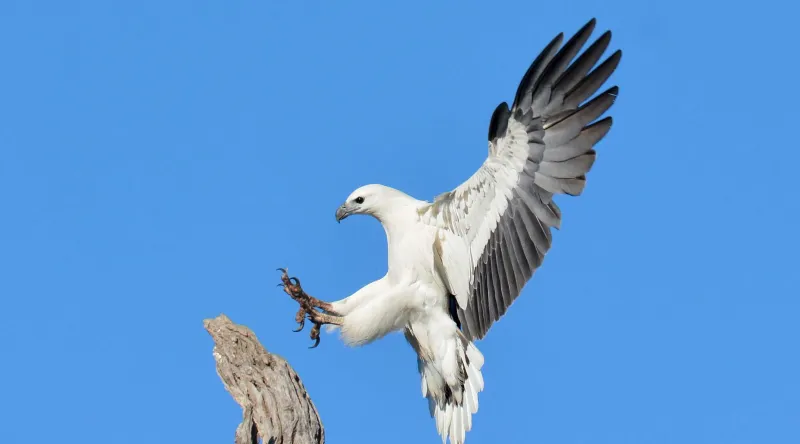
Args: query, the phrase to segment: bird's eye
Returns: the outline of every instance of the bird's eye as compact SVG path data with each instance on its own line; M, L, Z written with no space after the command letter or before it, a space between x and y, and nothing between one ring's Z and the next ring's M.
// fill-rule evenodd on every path
M362 197L358 197L353 200L358 204L362 204L364 202L364 198Z

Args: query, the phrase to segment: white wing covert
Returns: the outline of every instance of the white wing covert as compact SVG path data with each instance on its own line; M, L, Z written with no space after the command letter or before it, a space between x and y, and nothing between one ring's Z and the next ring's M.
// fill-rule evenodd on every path
M489 127L489 155L478 171L453 191L445 193L419 210L421 219L440 228L434 247L437 268L458 304L457 314L462 330L469 339L480 339L505 312L540 265L551 244L551 227L560 228L561 212L552 199L555 194L580 195L585 185L586 175L595 160L594 145L606 135L612 124L611 117L596 121L614 102L619 88L614 86L586 102L605 82L618 66L622 51L616 51L593 69L610 43L611 33L606 31L575 60L578 53L588 40L596 24L593 18L562 47L563 33L554 38L537 57L521 80L511 110L504 101L494 110Z

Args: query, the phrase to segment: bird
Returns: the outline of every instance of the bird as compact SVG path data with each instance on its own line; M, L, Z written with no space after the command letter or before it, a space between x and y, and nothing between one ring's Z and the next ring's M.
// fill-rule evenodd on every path
M304 313L315 325L318 342L319 326L328 324L348 346L361 346L400 330L416 353L422 391L443 443L463 444L478 409L478 394L484 390L483 355L475 345L508 310L541 264L552 243L552 228L560 229L562 214L554 199L556 195L580 196L586 184L586 176L596 160L595 145L609 133L613 117L604 115L618 98L617 85L596 94L616 69L623 53L618 49L598 64L610 43L611 31L604 32L582 52L597 24L594 17L565 42L561 32L542 49L520 81L511 106L502 101L491 114L488 133L488 156L478 170L459 186L428 201L419 200L399 190L378 183L358 187L334 212L338 222L354 215L369 215L381 222L387 238L388 267L385 275L349 296L331 303L319 300L300 291L299 282L283 280L302 305L298 318L302 325Z

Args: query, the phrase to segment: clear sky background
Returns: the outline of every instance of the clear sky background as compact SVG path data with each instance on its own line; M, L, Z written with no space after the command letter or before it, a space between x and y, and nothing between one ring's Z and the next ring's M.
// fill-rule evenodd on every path
M0 337L0 443L16 444L35 438L72 444L231 443L241 411L219 382L202 319L223 313L253 329L268 349L285 357L300 373L323 418L330 443L435 443L439 440L420 390L414 354L399 333L361 349L348 349L331 334L312 352L307 335L291 333L296 305L277 288L277 266L289 266L312 294L332 300L347 296L386 271L386 244L380 224L366 217L334 222L335 209L356 186L379 181L426 200L464 181L484 161L490 113L500 101L510 101L528 64L557 32L572 33L594 15L625 55L612 81L621 87L612 131L602 144L584 196L559 199L565 221L544 264L507 314L478 345L486 357L486 386L468 443L800 443L800 292L797 177L798 152L797 7L782 1L737 2L531 1L453 2L249 1L7 1L0 2Z

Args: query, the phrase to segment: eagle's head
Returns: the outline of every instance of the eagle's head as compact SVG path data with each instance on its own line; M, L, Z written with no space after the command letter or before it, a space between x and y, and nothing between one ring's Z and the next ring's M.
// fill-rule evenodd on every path
M379 219L391 209L396 202L396 199L401 198L410 199L406 194L392 188L383 185L375 184L369 184L361 187L352 192L341 206L336 211L336 220L339 222L351 215L358 214L364 214L371 215Z

